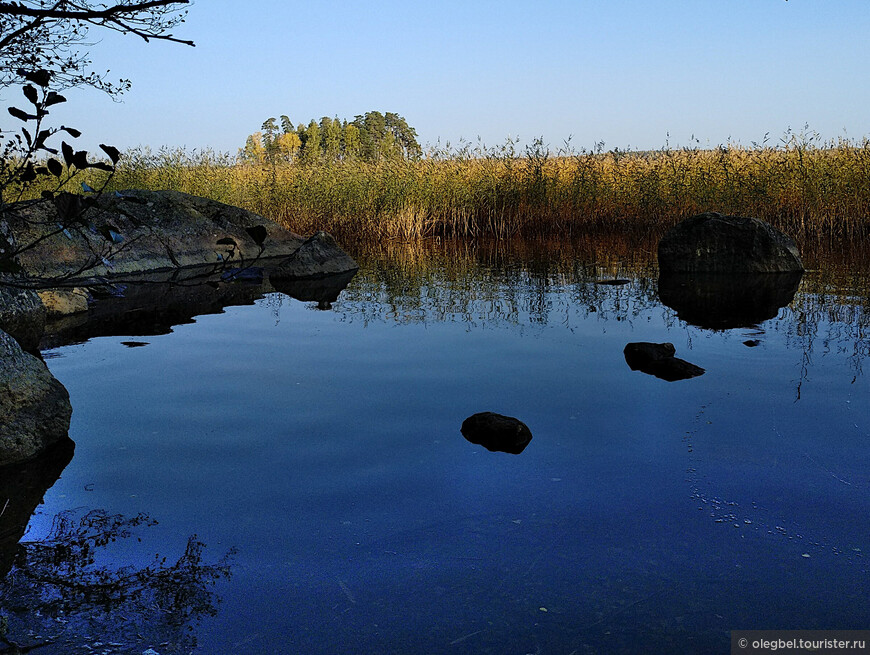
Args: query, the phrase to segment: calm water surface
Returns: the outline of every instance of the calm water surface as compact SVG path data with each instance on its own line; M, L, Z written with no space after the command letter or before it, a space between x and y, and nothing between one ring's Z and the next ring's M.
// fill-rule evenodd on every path
M156 554L176 561L193 533L204 544L203 561L216 562L229 552L230 577L217 580L211 606L161 643L144 634L128 652L267 653L539 653L728 652L730 629L865 629L870 627L870 418L868 410L868 277L859 270L847 279L824 268L805 275L794 301L757 325L715 330L688 324L658 300L656 271L644 262L587 261L580 256L498 255L438 250L360 258L364 267L328 311L275 292L155 336L119 335L51 349L44 354L52 371L71 393L75 455L32 520L27 540L47 536L54 516L74 507L130 516L145 513L160 523L107 547L104 561L141 566ZM519 417L534 437L521 455L491 452L466 441L458 430L464 418L484 410ZM629 368L622 354L626 343L672 342L677 356L705 369L701 377L671 382ZM624 285L594 284L616 276L630 280Z

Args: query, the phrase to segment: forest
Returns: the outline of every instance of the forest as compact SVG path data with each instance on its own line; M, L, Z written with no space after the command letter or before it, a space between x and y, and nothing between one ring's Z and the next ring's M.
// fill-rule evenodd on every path
M283 115L277 120L273 117L266 120L259 131L248 136L244 147L239 154L241 161L252 164L265 164L273 166L280 162L306 164L352 160L372 162L395 159L414 159L422 156L422 150L417 140L416 130L410 126L402 116L392 112L369 111L362 115L357 115L351 122L325 116L319 120L311 119L307 124L301 123L295 126L287 115Z

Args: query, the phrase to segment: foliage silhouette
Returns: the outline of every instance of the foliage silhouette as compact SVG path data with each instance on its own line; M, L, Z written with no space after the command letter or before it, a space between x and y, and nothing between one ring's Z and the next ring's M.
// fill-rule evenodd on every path
M231 550L216 563L208 564L203 562L204 544L194 535L190 537L183 552L175 561L156 555L145 565L117 565L111 544L131 538L137 528L156 526L157 522L144 514L128 517L99 510L71 510L55 516L50 532L44 539L21 542L14 564L4 579L0 579L0 645L0 654L23 652L48 644L64 644L65 652L73 652L96 639L114 644L116 648L136 648L139 653L150 644L168 644L172 652L196 648L194 625L201 617L216 615L219 600L211 588L216 582L230 578L230 561L236 551Z

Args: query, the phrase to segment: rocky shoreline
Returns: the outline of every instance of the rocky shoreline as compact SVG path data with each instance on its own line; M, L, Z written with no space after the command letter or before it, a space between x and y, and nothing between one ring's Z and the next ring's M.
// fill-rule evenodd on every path
M275 287L311 286L313 280L324 279L313 294L328 304L336 295L328 278L344 275L344 284L359 266L325 231L306 239L252 212L174 191L128 191L94 198L80 223L88 229L64 229L63 210L54 199L22 203L4 208L0 230L5 246L20 249L14 260L17 270L0 276L0 466L31 460L67 435L71 413L68 395L40 358L39 348L48 326L64 320L81 323L95 310L104 318L130 311L131 304L141 306L141 288L147 282L150 303L168 303L173 294L167 290L184 285L199 290L212 304L221 303L235 282L265 278ZM195 305L188 291L182 302Z

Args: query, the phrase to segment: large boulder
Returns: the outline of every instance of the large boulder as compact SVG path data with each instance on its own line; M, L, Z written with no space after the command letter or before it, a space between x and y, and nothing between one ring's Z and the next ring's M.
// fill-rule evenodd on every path
M34 351L38 349L39 342L44 330L47 314L46 308L35 291L4 285L0 278L0 329L15 338L25 350Z
M293 233L274 222L241 208L175 191L131 191L101 194L83 216L89 226L78 229L58 229L72 210L91 200L69 194L60 199L24 202L5 209L3 219L8 227L9 239L17 248L44 237L36 246L20 254L17 259L25 274L43 278L63 275L88 276L151 271L227 261L248 263L255 258L285 257L294 254L305 241L304 237ZM322 261L319 274L345 272L328 261ZM109 247L113 252L103 260Z
M5 332L0 331L0 466L30 459L36 456L52 444L68 435L72 409L67 391L60 382L53 377L44 363L33 355L23 351L17 342Z
M800 272L804 270L796 244L792 239L767 223L755 218L722 215L714 212L707 212L687 219L678 224L665 234L658 245L658 259L660 272L753 273L769 273Z
M352 258L339 247L332 236L323 231L318 231L308 239L289 257L278 267L270 271L270 277L273 281L292 280L317 277L321 277L358 270L359 266Z

